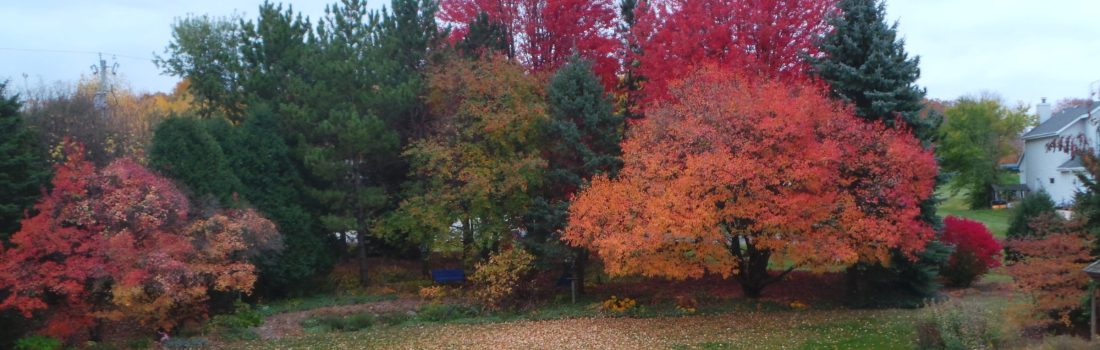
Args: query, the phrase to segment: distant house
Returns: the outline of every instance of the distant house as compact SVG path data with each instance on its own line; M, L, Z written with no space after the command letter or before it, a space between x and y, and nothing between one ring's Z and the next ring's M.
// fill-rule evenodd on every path
M1033 192L1045 190L1060 207L1072 204L1075 193L1082 189L1076 174L1085 171L1079 159L1071 157L1068 153L1054 150L1048 151L1046 146L1054 139L1060 137L1076 137L1084 134L1090 145L1096 145L1100 136L1097 132L1097 124L1100 120L1100 103L1094 103L1089 106L1081 106L1065 109L1056 114L1051 114L1051 107L1045 100L1037 106L1040 124L1023 135L1024 150L1019 160L1020 182Z

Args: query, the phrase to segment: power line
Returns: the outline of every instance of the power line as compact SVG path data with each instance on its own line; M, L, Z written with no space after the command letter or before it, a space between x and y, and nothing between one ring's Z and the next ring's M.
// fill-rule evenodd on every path
M150 57L142 57L131 55L120 54L102 51L89 51L71 50L49 49L34 49L22 48L0 47L0 51L11 51L34 52L64 53L71 54L89 54L93 55L102 54L112 55L112 56L132 59L146 61L151 61L154 59Z

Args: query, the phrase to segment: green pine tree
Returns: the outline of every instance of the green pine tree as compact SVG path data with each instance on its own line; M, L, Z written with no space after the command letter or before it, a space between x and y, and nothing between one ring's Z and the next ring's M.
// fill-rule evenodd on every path
M10 235L18 230L25 211L30 209L48 183L52 170L47 161L47 157L36 136L24 123L20 111L21 106L17 96L8 96L7 82L0 82L0 241L5 241Z
M581 280L577 281L578 291L583 293L583 279L589 253L582 249L569 249L562 244L558 235L567 223L570 196L578 191L594 176L600 174L615 176L622 165L620 143L624 126L624 119L613 112L614 107L598 78L593 72L590 63L574 57L572 61L558 70L552 78L546 93L551 119L543 126L546 137L545 153L548 163L544 185L540 192L535 198L526 219L529 238L525 242L544 259L565 258L572 261L573 275Z
M830 20L835 30L822 41L821 48L825 56L814 60L814 72L827 82L835 96L853 104L857 115L870 121L881 121L890 126L906 125L921 141L930 142L941 120L921 114L926 91L915 84L920 75L919 57L910 58L904 48L904 41L896 37L897 22L889 26L886 21L885 2L881 0L841 0L837 5L842 14Z

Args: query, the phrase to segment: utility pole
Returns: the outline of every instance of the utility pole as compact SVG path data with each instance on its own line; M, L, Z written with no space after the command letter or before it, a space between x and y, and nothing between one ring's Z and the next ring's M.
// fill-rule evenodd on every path
M99 79L99 85L94 97L94 105L96 110L101 112L105 116L107 112L107 95L110 90L110 82L108 76L111 75L116 75L118 66L116 61L112 66L108 67L107 62L103 57L102 54L99 54L99 64L91 66L93 73L97 75Z

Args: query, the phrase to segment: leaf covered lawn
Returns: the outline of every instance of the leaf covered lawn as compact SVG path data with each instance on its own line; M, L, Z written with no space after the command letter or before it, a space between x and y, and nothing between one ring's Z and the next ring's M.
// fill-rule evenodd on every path
M855 349L910 349L915 339L912 326L918 311L910 310L804 310L776 312L735 312L717 315L680 317L634 318L594 318L466 324L416 324L379 327L356 332L315 334L272 341L258 341L228 344L229 348L246 349L644 349L820 349L824 348Z

